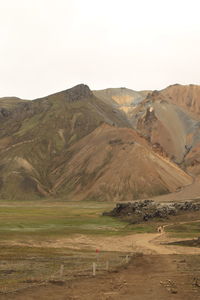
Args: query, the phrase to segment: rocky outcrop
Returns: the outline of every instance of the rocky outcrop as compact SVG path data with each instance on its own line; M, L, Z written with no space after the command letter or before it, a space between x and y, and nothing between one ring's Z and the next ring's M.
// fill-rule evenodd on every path
M8 109L4 108L0 108L0 118L4 118L9 116L10 115L10 111Z
M184 211L200 211L200 202L187 201L183 202L175 203L157 203L152 200L144 200L140 201L125 203L120 203L116 204L116 206L112 211L103 213L104 216L120 217L120 218L128 220L131 223L137 223L150 220L156 218L167 218L172 215L176 215Z

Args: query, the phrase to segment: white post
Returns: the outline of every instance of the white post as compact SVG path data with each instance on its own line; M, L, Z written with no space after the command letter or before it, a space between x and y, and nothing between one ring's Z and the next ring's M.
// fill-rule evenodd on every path
M126 256L126 263L130 262L129 261L129 258L127 254Z
M108 272L109 268L109 261L106 261L106 269Z
M63 275L64 267L63 263L60 267L60 277L64 276Z
M93 262L93 276L97 275L96 274L96 264L97 263Z

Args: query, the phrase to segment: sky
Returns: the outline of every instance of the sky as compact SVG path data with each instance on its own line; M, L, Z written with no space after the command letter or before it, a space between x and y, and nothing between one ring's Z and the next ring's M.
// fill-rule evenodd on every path
M125 87L137 90L152 89L150 90L161 89L171 84L200 84L200 0L78 0L0 0L0 97L7 96L17 96L24 99L34 99L67 89L81 83L87 84L92 90L113 87Z

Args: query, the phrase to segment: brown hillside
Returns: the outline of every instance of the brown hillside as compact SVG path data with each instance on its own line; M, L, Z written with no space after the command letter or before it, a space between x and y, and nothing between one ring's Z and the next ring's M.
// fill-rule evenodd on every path
M55 182L53 190L61 191L65 193L67 189L72 198L82 199L119 200L131 200L152 195L156 195L169 192L174 191L181 186L190 184L192 180L188 175L171 162L152 152L145 141L132 129L122 128L118 129L104 124L88 135L68 149L71 154L70 160L64 160L62 164L51 173L51 175Z
M198 85L181 85L177 84L170 86L160 92L172 103L177 105L183 108L187 111L192 113L195 116L199 118L200 114L200 86Z

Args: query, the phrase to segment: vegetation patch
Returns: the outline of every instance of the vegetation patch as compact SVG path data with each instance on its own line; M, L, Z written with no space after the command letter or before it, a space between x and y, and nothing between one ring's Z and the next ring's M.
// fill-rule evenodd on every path
M166 227L166 231L169 232L171 237L178 238L195 238L199 236L200 228L200 222L196 221L198 222L190 222L182 224L180 224L176 225L176 224L169 226Z
M114 235L123 235L130 234L134 232L148 232L152 230L149 226L127 226L127 223L122 220L107 216L102 216L103 211L111 209L113 207L113 203L97 202L63 202L37 201L35 202L12 202L2 203L0 207L0 241L8 240L44 240L46 241L69 236L76 234L99 235L103 235L107 236Z

